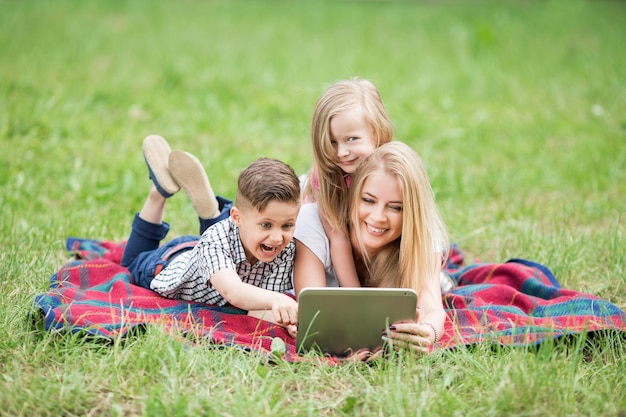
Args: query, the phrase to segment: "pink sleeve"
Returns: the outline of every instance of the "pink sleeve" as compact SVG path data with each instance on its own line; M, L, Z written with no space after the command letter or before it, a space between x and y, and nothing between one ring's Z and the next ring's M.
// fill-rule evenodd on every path
M310 179L312 187L314 190L319 191L319 176L318 172L316 168L313 168Z

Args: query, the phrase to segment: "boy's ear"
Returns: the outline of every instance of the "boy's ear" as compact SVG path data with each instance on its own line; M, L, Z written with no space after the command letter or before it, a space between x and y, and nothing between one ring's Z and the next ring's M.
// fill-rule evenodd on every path
M230 217L233 222L237 227L241 227L241 214L239 209L235 206L232 206L230 210Z

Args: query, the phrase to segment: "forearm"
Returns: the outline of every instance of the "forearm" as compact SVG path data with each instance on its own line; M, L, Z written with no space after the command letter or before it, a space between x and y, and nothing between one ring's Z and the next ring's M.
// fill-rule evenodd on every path
M357 274L350 244L347 248L342 245L336 244L330 248L332 262L340 287L360 287L360 282Z
M275 304L283 302L291 298L288 295L258 287L246 283L240 282L225 286L218 290L222 296L226 299L228 303L235 307L245 310L271 310Z
M324 266L320 260L307 246L296 240L296 255L294 265L294 287L297 297L302 289L306 287L326 287L326 279Z
M344 231L330 226L326 220L322 217L322 224L329 241L329 247L332 264L338 281L340 286L345 287L357 287L361 285L357 274L352 251L352 245L348 237Z
M239 279L227 275L218 277L216 284L216 288L229 303L234 306L252 312L252 315L284 326L297 324L297 315L298 305L296 301L289 295L257 287L243 282ZM267 316L263 313L267 311Z
M355 264L350 252L350 257L346 257L341 254L337 254L338 250L333 251L332 248L330 253L335 271L340 287L360 287L361 283L359 277L356 273L356 269Z
M429 284L423 287L418 300L418 310L416 318L418 323L424 323L431 327L431 332L435 333L430 341L435 342L439 340L443 334L444 324L446 316L442 303L440 285L438 279L434 279L428 280Z

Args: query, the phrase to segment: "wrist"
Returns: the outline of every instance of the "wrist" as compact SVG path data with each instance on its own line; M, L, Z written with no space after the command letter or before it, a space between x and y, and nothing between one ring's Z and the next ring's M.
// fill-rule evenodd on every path
M435 344L439 341L439 335L437 331L435 325L430 322L425 321L418 323L422 325L428 326L430 327L433 333L433 339L432 343Z

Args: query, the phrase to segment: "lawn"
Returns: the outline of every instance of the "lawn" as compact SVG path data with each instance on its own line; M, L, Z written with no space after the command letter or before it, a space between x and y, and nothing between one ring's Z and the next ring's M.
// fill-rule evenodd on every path
M232 199L239 171L259 156L279 157L304 174L312 162L309 135L310 120L316 99L331 82L359 75L376 83L395 126L396 138L412 145L423 157L452 240L460 245L469 260L500 262L516 256L548 265L564 287L595 294L626 309L626 55L624 51L626 3L617 1L197 1L33 1L0 0L0 416L262 415L443 415L466 416L535 415L626 415L626 342L613 334L591 343L584 338L546 344L537 349L478 347L418 357L403 355L370 365L350 364L334 367L281 363L271 365L260 355L203 343L192 346L153 327L140 336L105 344L70 335L45 333L27 319L34 297L47 289L50 276L69 259L64 244L67 236L124 240L150 186L141 151L141 140L150 133L162 134L175 147L193 152L203 161L216 191ZM169 201L166 216L172 227L170 236L198 231L195 214L184 194Z

